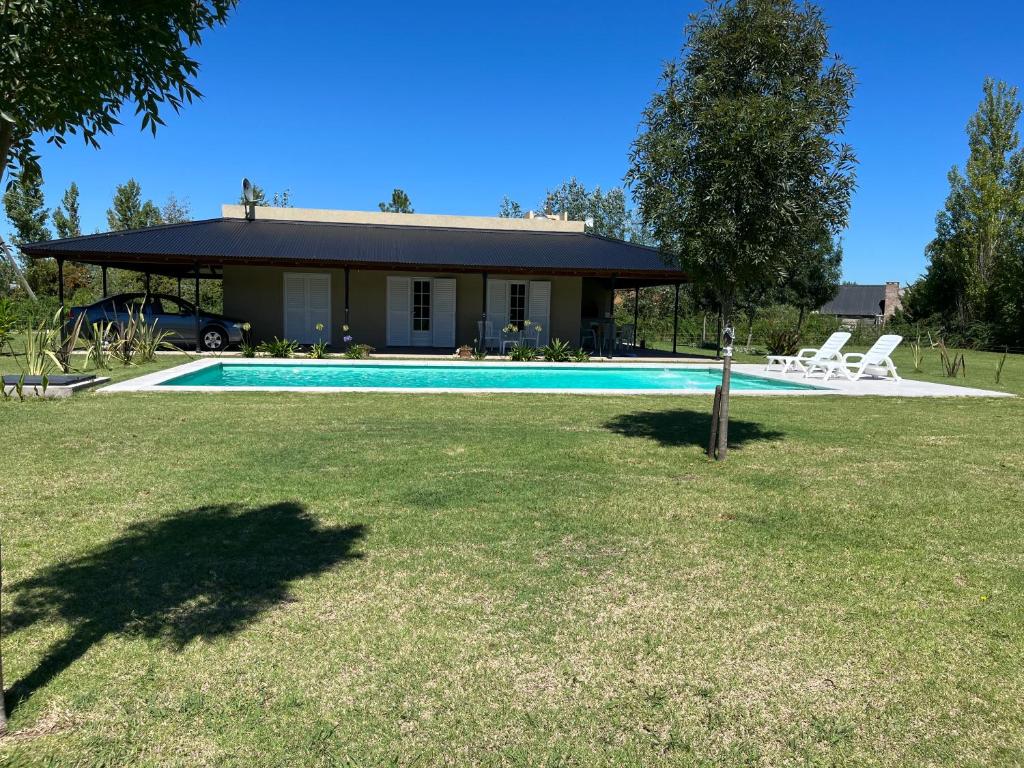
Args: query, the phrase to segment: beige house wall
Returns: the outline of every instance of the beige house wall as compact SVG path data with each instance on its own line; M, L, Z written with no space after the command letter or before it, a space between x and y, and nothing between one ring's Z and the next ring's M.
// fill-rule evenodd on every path
M225 266L223 274L224 313L247 321L252 325L251 336L257 341L283 336L284 272L325 272L331 274L331 340L333 345L340 345L344 320L344 269L303 269L244 266ZM456 345L471 344L478 335L477 323L483 314L483 280L481 274L419 273L352 269L350 273L350 332L355 343L365 343L382 350L386 348L386 285L389 274L416 277L453 277L456 281ZM494 273L488 277L496 279L545 280L551 281L550 337L563 339L575 345L579 342L583 278Z

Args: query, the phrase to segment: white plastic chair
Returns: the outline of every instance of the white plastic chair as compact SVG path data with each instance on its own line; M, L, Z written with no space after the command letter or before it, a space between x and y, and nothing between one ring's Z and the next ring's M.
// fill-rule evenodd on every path
M492 321L477 321L478 329L478 337L482 342L484 347L497 349L499 346L499 336L494 330Z
M805 376L809 376L817 370L821 370L825 381L835 375L840 374L850 381L856 381L866 377L878 377L897 382L902 381L890 356L902 341L902 337L898 335L882 335L866 353L846 353L841 360L815 363L808 366Z
M841 350L852 335L847 332L834 332L820 348L801 348L795 356L777 355L768 355L765 371L771 371L773 365L782 365L778 372L785 373L790 371L807 373L808 366L831 361L838 361L842 359Z
M535 324L533 324L524 328L520 333L520 342L527 346L531 346L535 348L539 348L540 332Z
M506 354L507 348L520 343L521 337L520 331L508 332L503 329L500 332L500 337L499 348L502 355Z

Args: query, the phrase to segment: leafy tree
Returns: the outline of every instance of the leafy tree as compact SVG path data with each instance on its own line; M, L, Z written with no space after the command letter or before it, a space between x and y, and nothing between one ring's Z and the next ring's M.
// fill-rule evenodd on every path
M54 209L52 216L52 220L57 233L57 237L61 239L81 236L81 227L79 209L79 190L76 183L72 182L62 197L61 204Z
M47 225L49 210L45 207L45 203L41 176L37 173L22 173L8 187L3 196L3 201L6 215L15 230L11 234L11 240L16 246L51 239L52 235ZM56 263L50 259L28 261L24 266L24 277L33 292L53 296L57 291L57 274Z
M47 224L50 212L45 206L42 179L39 174L20 174L4 193L3 200L7 217L14 228L11 239L17 245L49 240L52 236Z
M116 186L112 207L107 209L107 218L109 231L117 231L139 229L162 224L163 220L160 210L151 200L142 201L141 187L135 179L129 179L126 183Z
M811 3L798 4L793 0L722 0L690 18L682 63L670 62L663 72L664 89L654 95L643 116L642 133L634 143L628 177L643 216L666 258L681 264L695 279L711 285L728 320L741 292L773 291L806 244L806 232L825 232L834 237L846 224L854 182L852 149L841 141L854 85L853 71L829 50L827 28L820 9Z
M280 192L274 192L272 196L268 198L264 189L253 183L253 203L258 206L285 207L292 207L290 189L286 189ZM246 205L244 194L239 197L239 204Z
M381 212L402 213L414 213L409 196L400 187L393 190L390 202L383 202L379 203L379 208Z
M4 3L0 25L0 123L0 181L5 172L19 167L30 175L39 173L35 142L41 136L59 146L65 144L68 134L80 134L87 144L98 147L98 136L112 133L124 108L133 105L143 127L155 131L163 122L160 109L167 106L176 111L200 94L193 82L199 67L189 52L201 43L204 32L225 21L236 0L149 0L144 3L84 3L77 0L22 0Z
M929 267L923 280L911 293L908 306L915 316L938 315L948 324L964 329L977 322L994 321L1000 334L1018 341L1024 336L1014 330L1024 312L1022 296L1015 275L1019 273L1022 258L1021 219L1024 214L1024 152L1021 148L1018 126L1022 112L1017 88L987 78L983 86L983 99L967 127L969 157L963 172L955 165L948 174L950 191L943 209L936 217L936 235L927 248Z
M53 211L51 216L58 238L65 238L81 236L81 229L79 209L79 190L76 183L72 182L62 197L61 202ZM79 290L91 288L93 281L92 271L84 265L72 262L65 262L64 271L65 290L68 296L74 297Z
M796 307L799 311L797 326L799 331L807 314L818 309L836 296L840 285L843 253L841 245L825 232L820 232L818 237L810 239L805 247L795 253L786 268L781 285L778 298L780 302Z
M163 223L172 224L187 222L193 219L190 203L186 200L179 200L175 195L171 194L168 198L161 210L160 217Z
M626 239L632 225L632 217L627 210L625 195L622 189L615 188L605 194L598 185L590 192L574 176L553 190L547 192L542 208L546 213L567 214L569 219L579 221L593 218L593 224L590 229L593 233L619 239Z
M502 218L523 218L524 213L519 203L511 199L507 195L504 196L497 215Z

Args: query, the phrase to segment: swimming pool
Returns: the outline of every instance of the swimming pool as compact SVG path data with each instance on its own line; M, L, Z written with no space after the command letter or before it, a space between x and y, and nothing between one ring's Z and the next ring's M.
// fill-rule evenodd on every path
M669 365L638 364L618 365L599 363L582 364L436 363L330 361L274 362L202 360L168 372L158 380L147 382L154 389L239 389L425 391L506 391L620 393L712 392L721 381L721 368ZM731 389L738 392L777 392L813 390L818 388L795 382L775 380L734 372Z

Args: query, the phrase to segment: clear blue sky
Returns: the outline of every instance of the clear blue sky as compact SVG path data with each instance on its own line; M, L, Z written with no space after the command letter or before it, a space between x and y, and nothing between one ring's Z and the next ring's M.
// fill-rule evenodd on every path
M310 0L288 4L266 0L244 0L227 26L213 32L198 53L203 100L169 121L155 139L130 120L96 152L71 141L63 150L43 149L47 202L52 207L72 179L81 187L84 230L105 228L105 212L116 184L136 176L146 196L161 204L171 192L190 201L196 218L218 216L220 202L235 202L243 175L272 191L290 187L295 206L372 209L396 186L406 189L419 212L495 215L503 194L535 207L546 190L573 174L588 186L620 186L642 108L657 85L662 61L678 55L687 14L703 5L699 1L627 3L599 0L513 6L462 2L342 3ZM859 82L847 136L859 155L859 184L846 237L845 279L863 282L915 279L925 265L923 250L946 192L946 171L966 157L965 125L978 101L986 74L1024 86L1024 4L1017 0L988 0L973 3L938 0L826 0L833 47L856 68Z

